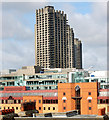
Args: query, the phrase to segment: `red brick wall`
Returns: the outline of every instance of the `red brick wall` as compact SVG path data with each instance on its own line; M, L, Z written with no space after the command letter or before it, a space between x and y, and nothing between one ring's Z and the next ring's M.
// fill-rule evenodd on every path
M6 86L8 87L4 87L4 91L25 91L26 90L26 86Z

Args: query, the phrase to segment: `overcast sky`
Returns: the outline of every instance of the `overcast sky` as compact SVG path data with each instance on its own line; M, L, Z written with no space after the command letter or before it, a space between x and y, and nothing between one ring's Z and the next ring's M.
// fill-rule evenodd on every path
M3 2L2 5L2 10L0 10L0 14L2 11L2 38L0 38L0 49L2 45L2 50L0 50L0 53L2 53L2 66L0 66L0 68L4 69L15 68L17 69L22 67L23 66L30 66L35 64L35 37L34 33L35 15L35 10L41 8L42 8L47 5L53 5L56 10L63 10L67 15L68 22L71 27L73 28L75 35L75 37L79 38L82 42L83 46L83 68L88 69L92 65L94 70L106 70L107 68L107 3L105 2L54 2L49 3L47 2L40 2L42 3L36 2Z

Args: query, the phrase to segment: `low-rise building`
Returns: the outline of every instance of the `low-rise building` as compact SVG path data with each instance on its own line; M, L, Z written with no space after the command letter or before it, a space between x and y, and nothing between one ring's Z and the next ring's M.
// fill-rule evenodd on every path
M98 104L98 109L103 108L105 108L105 113L109 115L109 89L100 89L99 91Z

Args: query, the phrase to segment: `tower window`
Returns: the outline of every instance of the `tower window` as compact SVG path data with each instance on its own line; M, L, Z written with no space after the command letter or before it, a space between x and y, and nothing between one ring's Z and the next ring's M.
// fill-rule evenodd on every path
M65 91L64 93L63 91L63 95L66 95Z
M41 103L41 100L39 100L39 103Z

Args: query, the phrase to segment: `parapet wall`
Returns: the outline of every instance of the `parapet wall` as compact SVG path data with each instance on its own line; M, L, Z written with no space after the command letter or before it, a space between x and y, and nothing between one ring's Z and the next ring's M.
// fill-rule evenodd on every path
M61 118L63 117L59 118L44 118L46 117L42 118L36 118L38 117L34 118L30 117L29 118L23 117L22 118L18 117L20 118L16 117L13 119L18 120L64 120L62 119L67 120L104 120L104 118Z

